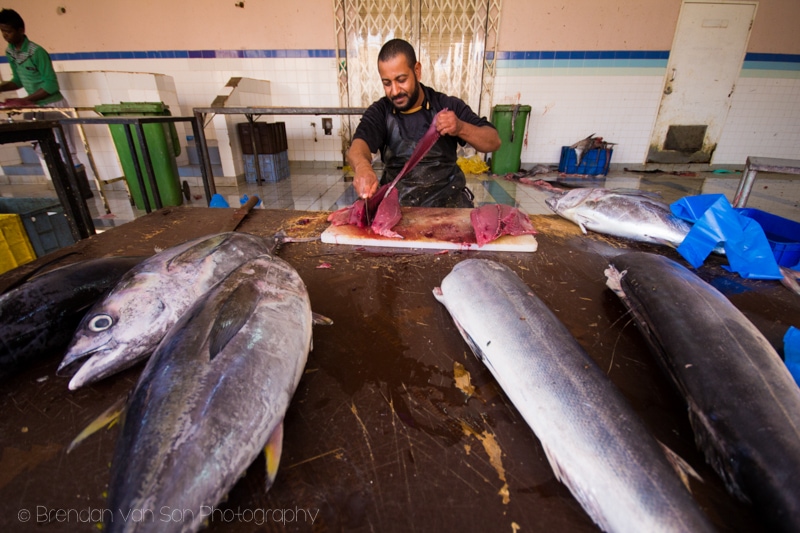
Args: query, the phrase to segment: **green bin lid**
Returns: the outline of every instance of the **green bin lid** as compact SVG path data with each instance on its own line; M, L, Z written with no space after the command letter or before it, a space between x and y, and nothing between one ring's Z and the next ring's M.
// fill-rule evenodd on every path
M170 115L168 106L161 102L122 102L118 104L102 104L94 107L95 112L102 115Z
M531 106L527 105L521 105L517 106L513 105L494 105L494 112L513 112L514 108L518 106L518 112L531 112Z

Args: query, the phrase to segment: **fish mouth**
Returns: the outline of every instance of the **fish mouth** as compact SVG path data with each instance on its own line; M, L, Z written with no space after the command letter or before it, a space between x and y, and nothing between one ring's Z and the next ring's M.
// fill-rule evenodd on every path
M71 355L68 354L60 364L56 371L56 375L60 377L70 377L76 374L86 361L98 353L110 351L116 346L116 342L110 342L100 346L79 354Z
M93 355L104 348L101 347L79 355L67 360L62 361L56 371L56 375L60 377L70 377L77 373L81 366Z

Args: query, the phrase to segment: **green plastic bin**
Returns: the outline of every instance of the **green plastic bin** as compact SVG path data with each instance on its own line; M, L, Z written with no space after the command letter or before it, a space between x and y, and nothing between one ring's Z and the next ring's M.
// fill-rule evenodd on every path
M526 123L532 107L525 105L496 105L493 109L491 119L499 134L501 141L501 147L493 153L491 161L491 170L493 174L502 175L519 171L521 163L521 151L525 135Z
M153 123L142 125L144 135L152 164L158 190L163 206L177 206L182 204L183 198L176 158L181 152L178 136L174 123ZM129 127L151 208L156 205L147 174L141 148L134 125L108 124L130 192L137 209L145 209L142 193L137 178L132 155L126 138L125 127ZM111 117L171 116L168 107L162 102L122 102L118 104L106 104L95 106L94 110L103 117Z

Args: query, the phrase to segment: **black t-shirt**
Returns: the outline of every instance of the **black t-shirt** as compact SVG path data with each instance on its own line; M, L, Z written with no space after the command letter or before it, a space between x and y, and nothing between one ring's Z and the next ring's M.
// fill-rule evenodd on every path
M417 141L423 136L430 124L431 113L417 112L406 114L398 112L388 97L382 97L368 108L363 115L354 135L354 139L361 139L365 141L372 153L381 152L383 158L383 149L388 141L387 114L395 114L395 118L402 123L402 128L406 135ZM445 108L454 112L460 120L480 127L487 126L495 127L484 117L480 117L462 100L456 97L446 95L420 84L424 93L423 109L431 109L435 113ZM456 138L459 145L463 146L467 142L460 138Z

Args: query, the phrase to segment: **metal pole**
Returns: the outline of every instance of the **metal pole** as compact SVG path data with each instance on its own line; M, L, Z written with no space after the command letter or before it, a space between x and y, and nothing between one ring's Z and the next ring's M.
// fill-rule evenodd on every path
M130 125L123 124L126 138L131 155L136 177L143 200L144 208L146 213L151 213L151 208L140 165L139 166L138 156L130 129Z
M156 209L160 209L163 207L151 159L145 136L144 137L143 127L141 121L137 121L135 126L142 153L142 157L145 165L145 169L150 183Z

